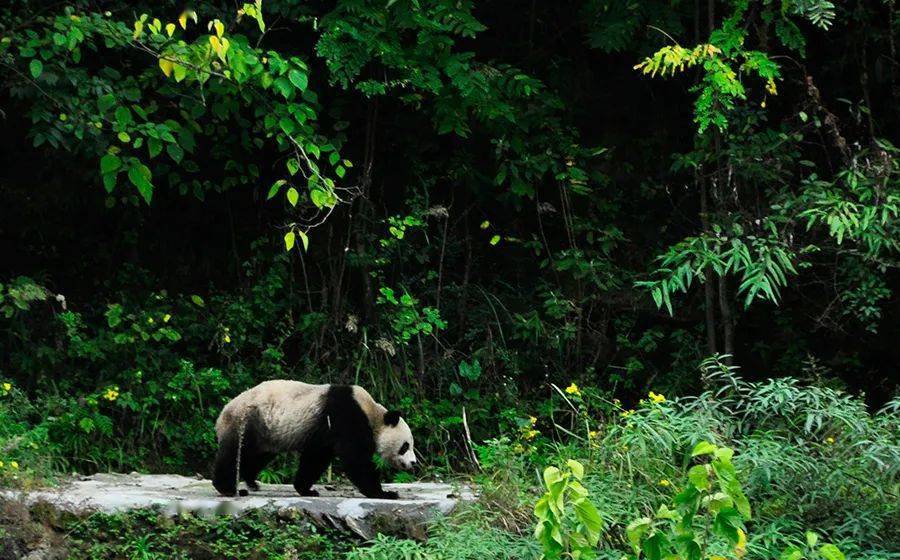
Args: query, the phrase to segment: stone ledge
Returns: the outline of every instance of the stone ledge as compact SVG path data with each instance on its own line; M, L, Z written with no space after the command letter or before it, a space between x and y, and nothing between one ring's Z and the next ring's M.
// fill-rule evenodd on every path
M261 489L244 497L223 497L218 495L209 480L173 475L146 475L96 474L69 481L58 487L27 491L0 490L0 497L23 501L28 505L43 501L61 510L79 514L92 512L117 513L135 509L154 508L167 515L173 516L188 512L203 517L222 515L239 515L249 510L271 508L279 515L289 515L296 512L320 526L350 531L367 540L379 532L399 533L419 538L424 537L424 526L435 517L448 514L461 502L475 500L475 495L469 486L433 483L384 484L385 489L397 491L401 497L396 500L371 499L363 497L351 486L316 485L320 497L302 497L289 485L261 484Z

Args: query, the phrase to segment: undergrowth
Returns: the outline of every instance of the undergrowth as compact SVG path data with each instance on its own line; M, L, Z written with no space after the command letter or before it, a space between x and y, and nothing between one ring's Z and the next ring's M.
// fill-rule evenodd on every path
M203 521L190 517L171 520L148 513L87 518L65 528L73 558L349 558L353 560L409 559L434 560L496 560L540 558L542 551L532 533L535 526L534 507L543 489L542 471L575 460L584 467L580 483L602 520L595 549L599 558L619 559L631 550L627 529L641 518L654 518L677 506L699 463L691 454L701 442L733 450L733 467L753 514L741 522L746 531L740 557L750 560L776 558L812 558L826 542L848 557L882 560L900 559L900 400L895 400L871 414L859 398L828 387L805 384L790 378L750 382L717 359L709 359L700 366L706 390L697 396L674 398L652 392L632 410L588 387L553 388L552 397L513 423L516 427L472 446L472 473L456 475L479 485L480 500L430 527L425 543L397 536L380 535L371 542L347 544L346 539L318 533L305 524L255 514L238 520ZM6 422L4 452L40 466L40 437L18 424ZM11 468L7 459L0 475L6 483L29 472L30 464ZM810 548L810 538L821 544Z

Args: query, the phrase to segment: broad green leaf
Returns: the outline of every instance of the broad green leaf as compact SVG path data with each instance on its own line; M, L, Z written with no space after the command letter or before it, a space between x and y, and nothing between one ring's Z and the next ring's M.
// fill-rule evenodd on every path
M716 452L716 446L706 441L702 441L697 443L691 452L691 456L694 457L705 455L710 455Z
M642 517L631 522L626 528L626 535L636 555L639 554L641 549L641 540L651 526L651 519L647 517Z
M133 118L130 110L127 107L121 106L116 109L115 114L115 118L117 122L120 126L127 126L133 122Z
M286 184L286 180L282 179L279 179L271 186L268 192L267 196L267 200L271 200L278 192L283 185Z
M294 69L290 71L288 76L291 83L301 91L306 90L308 85L308 79L307 75L298 70Z
M584 469L583 465L579 462L572 459L567 460L567 465L574 475L578 480L582 480L584 475Z
M554 484L561 480L562 476L558 468L554 466L549 466L544 470L543 477L545 484L548 488Z
M689 470L688 475L689 479L693 486L699 490L708 490L709 488L708 470L706 465L695 465Z
M115 189L117 182L117 177L116 173L107 173L102 175L102 181L105 189L109 194Z
M845 560L844 554L839 550L837 546L829 543L821 546L818 550L819 554L826 560Z
M783 552L779 557L779 560L803 560L804 556L802 551L794 547L790 547Z
M294 187L290 187L286 193L287 199L292 206L296 206L298 202L299 198L299 193Z
M130 181L137 189L148 205L151 201L153 192L153 186L151 182L152 178L152 174L149 168L142 164L133 164L128 171L128 177Z
M114 95L110 94L105 94L98 99L98 107L102 113L111 108L116 103L116 99Z
M102 157L100 162L101 172L105 174L115 172L121 168L121 159L115 155L111 154L107 154Z
M177 144L170 143L166 145L166 149L167 153L171 159L177 163L181 163L184 153L183 149Z
M31 76L36 79L42 74L43 70L43 64L40 59L32 59L29 65L29 68Z
M295 241L295 234L293 230L286 232L284 238L284 242L286 251L290 251L294 247Z
M817 533L808 530L805 534L806 540L808 547L812 548L816 546L819 537Z
M314 205L319 208L323 208L329 205L330 198L328 194L324 191L320 189L314 189L310 191L310 198ZM402 235L399 237L402 238Z
M159 58L159 66L163 73L167 78L171 75L174 67L174 63L172 61L165 58Z
M148 148L148 152L151 158L154 158L161 153L163 147L162 143L159 139L155 138L149 138L147 146Z

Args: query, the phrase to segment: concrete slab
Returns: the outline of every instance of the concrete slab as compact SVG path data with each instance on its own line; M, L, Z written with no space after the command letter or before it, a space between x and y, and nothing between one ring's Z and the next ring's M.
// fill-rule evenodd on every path
M366 499L352 486L316 485L320 497L300 497L290 485L261 484L261 489L247 496L230 498L219 496L209 480L173 475L97 474L70 481L58 487L27 491L0 490L0 497L24 501L28 504L47 502L61 510L79 514L97 511L111 513L144 508L154 508L167 515L173 516L188 512L204 517L220 515L239 515L249 510L269 508L279 515L298 513L320 526L351 531L367 540L379 532L403 534L419 538L424 537L424 526L436 516L449 514L461 501L474 501L475 494L469 486L435 483L384 484L385 489L399 492L399 500Z

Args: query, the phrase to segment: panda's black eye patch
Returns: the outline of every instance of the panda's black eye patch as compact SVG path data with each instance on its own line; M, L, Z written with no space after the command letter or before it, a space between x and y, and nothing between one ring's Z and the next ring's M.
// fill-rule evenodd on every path
M404 442L400 449L399 450L398 455L402 455L408 451L409 447L410 446L408 442Z

